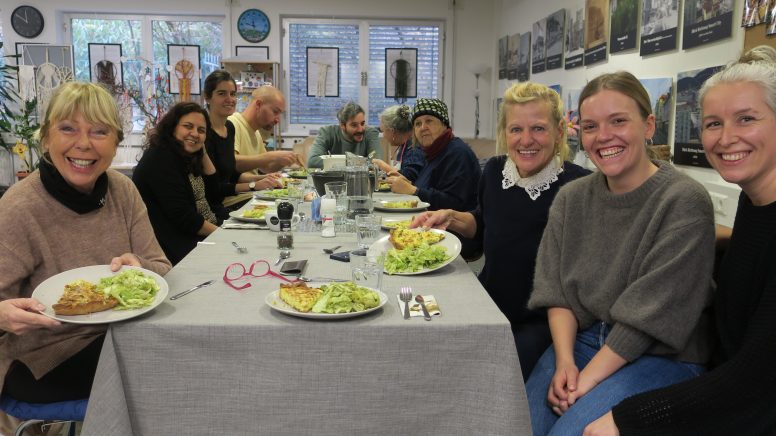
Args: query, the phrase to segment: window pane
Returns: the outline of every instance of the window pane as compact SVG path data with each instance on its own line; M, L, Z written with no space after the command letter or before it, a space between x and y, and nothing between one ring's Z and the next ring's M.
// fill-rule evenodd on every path
M166 65L168 61L167 44L200 45L200 90L204 85L204 79L213 71L220 68L220 63L222 51L222 27L220 22L190 21L152 21L154 62Z
M392 25L391 26L370 26L369 99L369 119L367 123L375 126L379 125L379 113L386 107L400 103L392 98L385 98L385 83L386 77L385 48L417 48L417 96L436 98L439 85L440 47L439 26ZM405 104L412 106L416 98L406 100Z
M313 24L294 24L289 25L289 84L290 90L288 119L290 124L308 124L323 125L336 124L336 113L346 102L359 100L360 75L359 66L359 25ZM307 47L339 47L339 97L307 97Z

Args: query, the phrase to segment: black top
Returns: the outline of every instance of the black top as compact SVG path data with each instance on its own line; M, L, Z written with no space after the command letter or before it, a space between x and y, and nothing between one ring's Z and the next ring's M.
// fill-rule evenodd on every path
M755 435L774 434L776 430L776 403L770 397L776 381L776 372L773 368L776 358L776 250L776 202L765 206L755 207L743 192L740 199L731 240L718 272L718 286L714 303L718 341L717 351L710 371L692 380L632 397L623 401L613 409L614 418L621 434L665 435L680 434L727 435L738 434Z
M194 194L183 158L170 147L162 146L146 150L135 168L132 178L147 208L150 221L153 227L156 238L169 260L175 265L193 249L204 237L197 235L204 222L204 218L197 210ZM202 176L205 185L206 197L211 208L218 218L220 224L224 218L223 208L219 200L218 181L215 174Z
M472 212L477 222L477 234L474 239L481 242L486 260L478 278L494 301L513 325L547 317L543 311L535 312L527 309L526 304L532 290L537 251L546 225L551 204L561 186L591 172L570 162L564 162L564 171L558 175L558 181L551 184L548 190L542 192L536 200L531 200L527 192L521 187L513 186L506 190L502 188L503 169L508 156L502 155L488 159L479 184L478 205Z
M223 138L217 133L212 128L208 129L205 143L207 152L216 169L219 183L219 191L221 195L221 202L225 196L227 197L236 195L235 187L241 174L236 171L236 163L234 143L235 139L235 128L231 121L226 120L227 137Z

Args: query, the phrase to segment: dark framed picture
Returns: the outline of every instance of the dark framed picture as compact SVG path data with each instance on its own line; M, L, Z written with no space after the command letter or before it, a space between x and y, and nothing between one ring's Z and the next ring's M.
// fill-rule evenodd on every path
M194 95L200 95L200 45L193 45L167 44L169 73L169 94Z
M237 56L259 60L269 60L269 46L241 46L239 45L235 47L235 56Z
M16 42L15 45L16 55L15 57L17 65L32 65L33 63L30 59L26 64L22 58L24 52L22 47L25 45L46 45L46 43L26 42Z
M385 48L385 98L395 98L399 103L404 103L409 98L417 98L417 48Z
M109 44L89 43L88 48L90 68L90 81L100 83L110 88L112 88L123 85L123 68L121 60L122 52L121 44Z
M339 97L339 48L335 47L307 47L307 97Z

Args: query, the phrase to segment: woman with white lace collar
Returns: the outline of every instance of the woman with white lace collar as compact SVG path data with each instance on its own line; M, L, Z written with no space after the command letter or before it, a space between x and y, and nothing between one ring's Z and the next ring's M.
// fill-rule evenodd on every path
M567 161L569 154L562 103L557 93L544 85L530 82L523 82L512 86L505 92L498 122L497 139L500 155L490 159L486 164L479 186L478 205L473 211L464 212L448 209L424 213L414 220L413 225L451 230L482 243L486 261L478 278L510 322L514 333L524 378L528 377L535 363L552 341L545 315L527 310L526 303L532 290L533 274L536 255L552 201L561 186L570 181L588 174L587 170Z

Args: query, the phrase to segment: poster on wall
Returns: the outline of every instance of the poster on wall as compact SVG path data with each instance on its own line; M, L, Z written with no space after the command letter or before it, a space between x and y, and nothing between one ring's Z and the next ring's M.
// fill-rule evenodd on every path
M567 142L571 151L569 160L581 165L583 162L576 158L578 154L580 158L584 155L580 151L580 147L581 143L579 139L579 118L578 107L579 97L581 93L581 89L566 89L563 94L564 112L564 117L567 122Z
M507 79L512 80L517 80L518 70L519 50L520 34L516 34L510 35L508 39L508 50L507 73Z
M100 83L111 89L123 85L123 70L121 60L122 52L122 48L120 44L105 44L89 43L88 47L90 67L90 81Z
M518 53L518 81L528 81L530 78L530 69L531 47L531 32L525 32L520 35L520 41Z
M769 3L767 15L767 21L766 34L769 35L776 34L776 0L769 0Z
M658 53L673 50L677 47L677 33L679 14L677 0L642 0L642 19L640 45L640 55L644 56Z
M200 94L200 45L167 44L169 80L169 90L170 94L180 94L180 101L188 101L191 95L196 95Z
M533 74L544 72L546 68L545 61L546 22L545 18L534 23L532 27L532 66L531 70Z
M339 48L335 47L307 47L307 97L339 97Z
M697 166L711 168L700 142L700 132L701 126L700 111L698 101L699 91L703 83L711 76L723 67L718 66L685 72L677 73L677 88L674 145L674 164Z
M560 69L563 64L563 45L565 18L565 9L561 9L547 17L546 22L546 70Z
M574 9L569 9L567 13L568 18L568 22L566 26L565 37L565 59L564 66L566 70L583 66L584 48L584 0L577 0L577 7Z
M618 0L611 3L611 33L609 45L610 47L610 53L615 53L636 48L639 0Z
M608 0L586 0L585 31L585 41L584 64L591 65L602 61L606 59L607 52L608 32L608 21L609 15L608 8L609 4Z
M504 36L498 40L499 66L499 72L498 76L499 80L506 79L507 77L508 46L508 36Z
M767 21L768 6L769 0L743 0L743 7L741 27L752 27Z
M681 48L689 49L722 39L730 37L732 33L733 9L734 0L703 0L701 1L688 1L684 3L683 43Z
M385 76L385 98L393 98L399 103L405 103L408 98L417 98L417 48L385 48L385 63L386 67Z
M652 139L654 145L664 145L668 144L671 118L672 96L673 81L671 77L661 78L639 79L649 95L653 114L655 115L656 123L656 129Z

